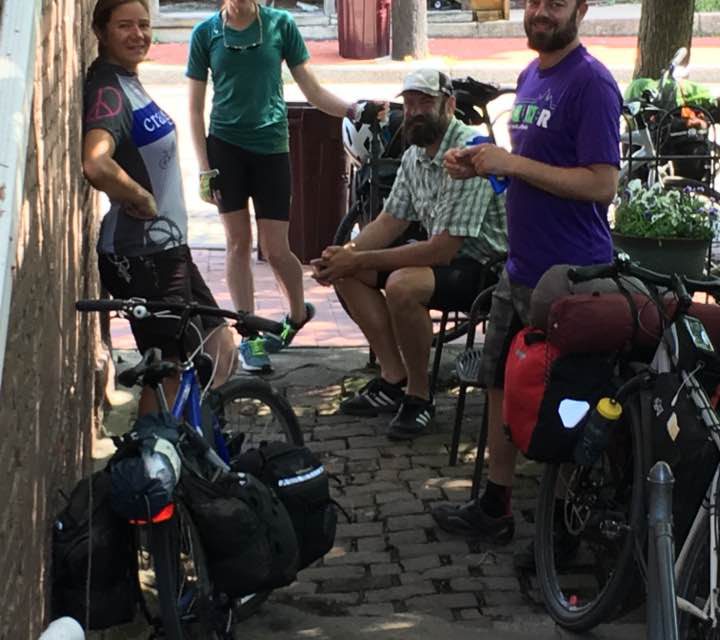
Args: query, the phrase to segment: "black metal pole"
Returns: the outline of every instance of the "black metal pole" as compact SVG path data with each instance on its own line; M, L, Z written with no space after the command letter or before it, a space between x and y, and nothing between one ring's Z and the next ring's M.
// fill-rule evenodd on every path
M674 478L669 466L664 460L655 464L650 471L647 480L649 491L648 534L649 540L647 623L647 639L652 640L678 640L677 614L674 571L674 545L672 525L672 497Z

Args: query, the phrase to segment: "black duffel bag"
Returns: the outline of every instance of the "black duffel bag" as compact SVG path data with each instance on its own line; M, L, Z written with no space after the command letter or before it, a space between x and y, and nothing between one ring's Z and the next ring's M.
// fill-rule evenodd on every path
M183 470L179 491L190 512L193 521L198 530L207 558L210 576L217 591L233 598L281 587L294 582L297 573L299 557L297 540L290 517L283 505L267 486L250 474L230 472L211 482L189 470Z
M320 461L308 448L281 442L270 442L257 449L250 450L233 460L233 468L256 476L273 489L287 509L293 523L300 547L300 569L305 568L326 554L333 546L336 534L337 516L336 505L330 496L328 474Z

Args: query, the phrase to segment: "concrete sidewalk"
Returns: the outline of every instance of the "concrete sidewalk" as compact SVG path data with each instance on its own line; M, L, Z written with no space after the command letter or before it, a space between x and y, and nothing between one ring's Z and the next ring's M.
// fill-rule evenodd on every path
M348 60L339 56L337 41L307 41L313 71L323 84L399 84L411 68L426 67L439 68L455 78L470 75L481 81L514 84L520 71L534 58L535 53L529 50L524 37L473 38L456 37L431 39L429 43L430 57L421 60L395 61L388 57L371 60ZM585 36L582 40L587 49L608 67L618 82L628 82L632 77L636 56L637 38L633 36L612 37L602 36ZM184 74L188 48L187 43L153 44L146 62L141 66L141 78L148 84L185 84ZM716 62L720 53L720 37L694 37L689 69L692 80L709 83L720 82L720 68ZM282 77L288 87L294 84L291 74L284 68Z
M475 21L471 10L458 10L428 11L428 35L432 38L478 37L485 38L524 37L522 9L511 10L509 20ZM604 5L591 4L583 22L581 34L588 36L637 36L641 11L641 4L613 4ZM159 42L179 42L188 41L191 28L197 23L213 13L212 3L207 3L206 9L187 10L178 5L165 8L154 21L155 36ZM308 12L293 10L292 14L305 40L334 40L338 38L337 15L327 16L322 11ZM720 13L714 12L695 13L693 31L695 36L709 36L720 35Z

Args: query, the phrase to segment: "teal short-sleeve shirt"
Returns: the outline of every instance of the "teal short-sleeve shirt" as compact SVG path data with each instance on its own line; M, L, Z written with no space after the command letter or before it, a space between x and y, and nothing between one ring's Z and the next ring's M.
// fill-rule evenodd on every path
M309 54L296 24L288 12L259 5L259 19L242 31L224 25L219 12L195 26L192 33L186 75L194 80L207 81L209 69L214 87L209 132L224 141L255 153L268 154L287 152L289 148L287 110L284 98L281 67L283 60L292 68L308 60ZM226 47L226 43L231 46L248 47L242 51Z

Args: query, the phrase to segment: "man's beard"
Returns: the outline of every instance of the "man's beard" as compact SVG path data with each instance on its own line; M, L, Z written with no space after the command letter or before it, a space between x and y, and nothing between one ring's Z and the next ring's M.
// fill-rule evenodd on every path
M447 118L438 114L428 114L426 115L414 116L407 121L404 127L406 140L409 144L421 147L426 147L431 145L442 138L447 127Z
M577 38L578 28L576 23L577 7L565 25L555 25L548 20L543 18L534 20L530 23L527 18L524 21L524 26L528 41L528 47L539 52L547 53L562 50ZM555 28L542 32L532 32L532 25L539 22Z

